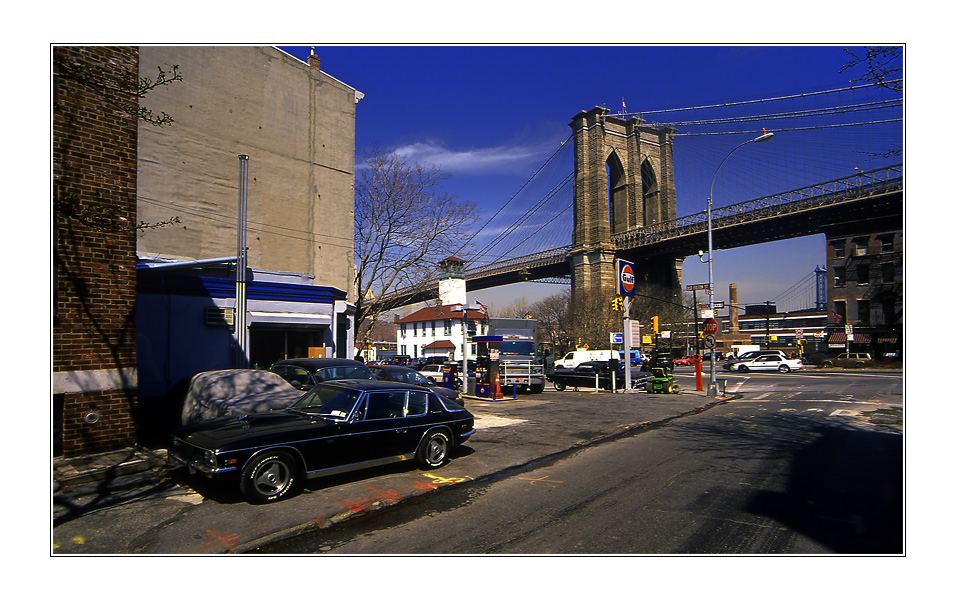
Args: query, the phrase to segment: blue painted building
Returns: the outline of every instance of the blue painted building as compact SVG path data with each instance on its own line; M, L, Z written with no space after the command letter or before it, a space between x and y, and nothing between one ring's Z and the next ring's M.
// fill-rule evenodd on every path
M247 305L248 346L246 355L240 351L235 329L236 286L235 258L177 262L141 259L137 267L137 333L139 392L141 398L162 396L198 372L247 366L266 369L278 359L317 356L354 358L354 306L346 301L346 292L332 287L311 285L311 276L249 269L246 291Z

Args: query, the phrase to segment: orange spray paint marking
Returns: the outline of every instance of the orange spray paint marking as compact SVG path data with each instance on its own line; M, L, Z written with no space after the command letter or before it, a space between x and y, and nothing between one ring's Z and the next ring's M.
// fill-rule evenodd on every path
M354 513L368 510L374 507L375 503L384 501L387 504L393 504L399 501L401 497L397 492L391 491L383 492L371 486L368 489L374 493L372 495L352 500L342 500L340 506Z
M206 533L213 537L214 541L206 542L207 546L217 542L221 544L229 551L235 553L234 545L238 542L239 538L238 534L234 533L227 536L224 536L212 530L207 529Z

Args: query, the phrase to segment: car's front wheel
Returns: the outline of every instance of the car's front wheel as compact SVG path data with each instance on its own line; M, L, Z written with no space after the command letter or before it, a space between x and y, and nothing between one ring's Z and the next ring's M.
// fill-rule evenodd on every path
M749 368L745 365L740 365L736 368L737 372L741 372L745 373L749 371Z
M566 388L566 384L563 382L558 381L554 382L555 391L564 391Z
M258 503L274 502L282 499L291 494L298 482L298 469L294 458L287 453L282 451L265 452L246 466L243 470L240 483L241 490L250 501Z
M451 441L449 435L443 431L433 431L428 434L422 442L416 455L417 462L424 468L429 469L440 467L446 460L451 447Z

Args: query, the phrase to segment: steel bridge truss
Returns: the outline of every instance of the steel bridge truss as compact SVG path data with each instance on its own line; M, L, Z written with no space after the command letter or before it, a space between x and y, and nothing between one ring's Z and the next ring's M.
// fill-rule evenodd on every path
M711 218L716 247L729 248L819 233L822 222L837 224L858 219L851 205L864 201L892 197L896 198L879 206L869 205L855 212L866 212L872 219L872 213L886 214L891 222L901 222L901 199L903 187L903 168L901 163L760 198L713 209ZM622 257L639 254L644 257L658 255L688 256L701 247L700 240L707 232L707 210L615 235L612 240ZM564 282L570 279L569 254L573 248L569 245L466 270L469 291L526 281ZM407 299L407 303L437 297L438 279L425 283L415 291L401 290L382 298L394 303Z

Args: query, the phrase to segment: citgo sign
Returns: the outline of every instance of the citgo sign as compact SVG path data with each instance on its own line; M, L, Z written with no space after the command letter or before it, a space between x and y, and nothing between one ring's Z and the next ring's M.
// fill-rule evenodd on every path
M618 259L618 265L617 269L618 277L618 294L621 295L633 296L635 292L635 287L636 281L634 268L634 264L630 262Z

